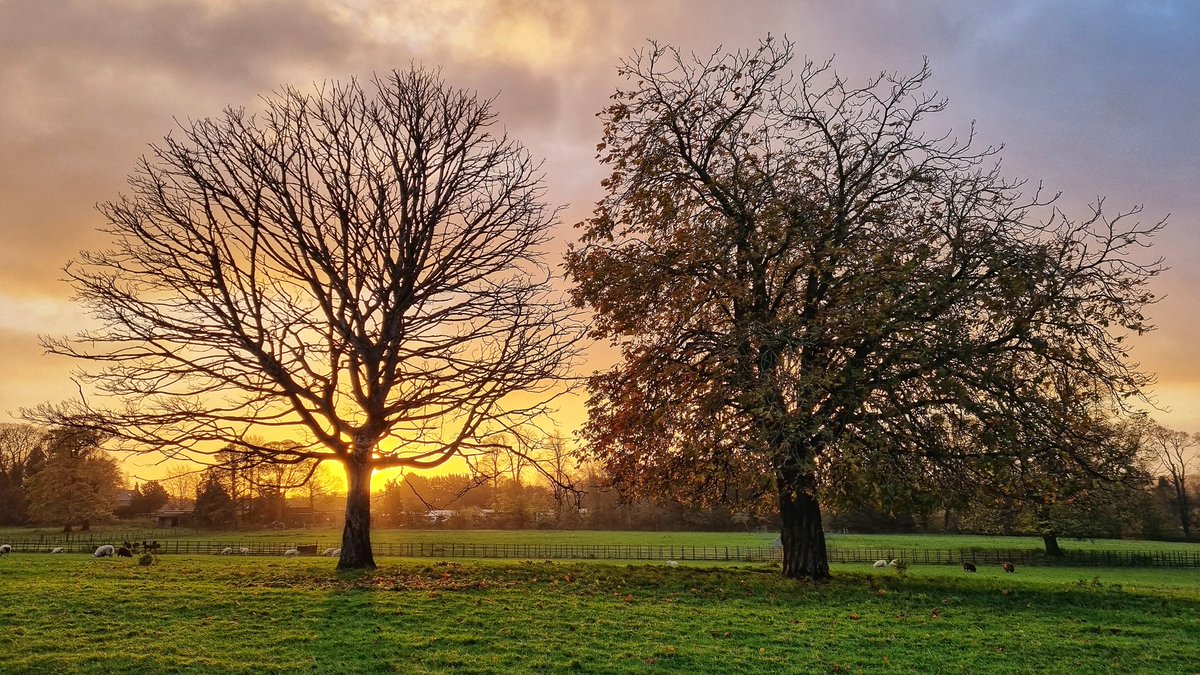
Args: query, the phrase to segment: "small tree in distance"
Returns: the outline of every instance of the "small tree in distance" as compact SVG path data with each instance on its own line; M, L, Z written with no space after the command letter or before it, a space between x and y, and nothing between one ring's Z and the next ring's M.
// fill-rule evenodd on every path
M120 404L102 408L80 401L26 412L34 418L105 430L128 451L161 451L187 458L223 450L256 462L336 461L346 472L348 491L339 568L374 567L370 541L370 477L374 470L395 467L426 469L492 447L544 413L574 358L578 334L568 306L555 297L540 251L558 211L546 205L539 166L520 145L497 129L490 101L447 86L436 74L416 69L388 73L368 83L324 84L313 94L289 88L267 99L260 115L230 108L220 117L189 122L150 151L129 180L131 193L101 206L113 248L83 253L65 272L100 327L68 339L45 339L46 349L97 365L85 381ZM280 446L254 440L276 430L307 435L294 445Z
M992 165L996 151L929 130L929 118L945 109L946 101L926 91L928 67L908 76L886 73L856 87L834 73L830 65L806 61L792 73L793 45L770 37L755 49L700 58L654 42L619 67L625 81L604 112L600 158L613 170L603 184L606 192L566 262L577 304L596 311L594 335L621 348L621 362L589 379L589 422L585 432L591 453L628 492L669 495L702 503L750 500L773 490L782 522L783 573L790 577L825 578L829 574L819 495L844 489L832 477L893 465L928 475L994 454L1035 453L1004 438L1009 419L1037 419L1063 370L1089 376L1118 407L1150 380L1128 362L1123 335L1151 329L1141 311L1154 298L1145 287L1160 265L1139 263L1136 255L1162 223L1141 226L1126 213L1108 217L1099 207L1082 220L1070 220L1036 192L1030 197Z

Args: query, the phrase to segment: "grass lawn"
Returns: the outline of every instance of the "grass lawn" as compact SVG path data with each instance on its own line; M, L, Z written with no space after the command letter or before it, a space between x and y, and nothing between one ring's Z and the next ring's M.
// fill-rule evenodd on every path
M777 538L777 533L715 532L658 532L590 530L513 530L377 529L372 532L372 541L377 544L402 543L614 545L629 546L752 546L768 546ZM111 534L117 544L124 536L134 540L174 540L282 543L316 543L337 547L341 537L341 528L233 531L215 531L180 529L131 528L118 525L98 527L89 533L74 533L79 536L102 539ZM1039 537L938 534L833 534L827 534L827 544L832 548L876 548L902 550L927 549L990 549L1043 550L1043 542ZM1062 538L1059 543L1064 549L1088 551L1125 550L1152 551L1200 551L1200 542L1189 543L1110 539L1080 540ZM62 536L58 528L0 528L0 544L7 538L27 540L43 537L54 539Z
M972 576L942 567L915 567L904 577L862 566L837 568L834 582L818 585L786 581L771 567L632 565L572 562L437 562L387 559L375 573L337 575L330 559L237 558L165 556L148 568L127 560L94 560L87 556L14 555L0 560L0 656L5 673L80 672L487 672L580 670L591 672L666 670L691 673L852 671L953 672L1111 672L1116 671L1197 672L1200 659L1200 571L1038 567L1009 575L988 568Z

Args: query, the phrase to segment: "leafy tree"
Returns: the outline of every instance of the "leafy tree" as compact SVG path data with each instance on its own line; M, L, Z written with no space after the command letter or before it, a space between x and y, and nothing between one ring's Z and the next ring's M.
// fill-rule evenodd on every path
M216 471L210 470L204 473L195 498L194 514L197 521L204 525L212 527L231 525L235 522L235 503Z
M886 465L941 479L983 453L1027 451L995 443L993 427L1016 411L1023 417L1041 405L1061 368L1089 373L1115 397L1136 395L1148 379L1128 364L1122 333L1149 330L1141 309L1154 298L1145 287L1159 263L1139 264L1135 255L1161 226L1131 223L1132 212L1108 216L1098 205L1085 220L1070 220L1037 192L1027 197L992 164L996 151L951 136L925 133L946 102L924 91L928 67L910 76L884 74L856 87L833 73L830 65L805 61L792 73L793 45L770 37L753 50L695 58L655 43L620 66L626 80L604 112L600 158L612 168L602 198L567 261L577 303L595 310L594 335L620 347L620 363L589 379L589 450L629 493L662 493L700 504L754 499L773 489L781 518L785 576L821 578L829 575L819 497L846 489L835 478Z
M114 243L108 250L86 252L66 269L79 297L103 327L68 340L46 340L48 350L97 364L87 382L121 403L99 410L79 401L29 412L34 418L105 429L130 449L191 457L227 448L259 461L295 463L316 459L338 462L346 471L348 490L339 568L374 567L370 543L370 478L375 469L427 469L494 444L495 434L540 418L578 348L569 308L553 291L541 251L558 211L546 205L538 162L497 127L490 101L447 86L436 74L414 69L345 84L328 83L312 93L290 88L267 100L258 116L230 107L220 118L191 121L153 147L129 180L130 194L100 206ZM306 434L297 447L279 448L252 439L283 426Z
M153 513L166 505L170 498L165 488L156 481L147 481L139 486L135 486L135 495L130 505L132 513L139 515Z
M28 480L29 517L35 522L61 524L67 533L77 525L86 531L91 523L108 519L112 517L118 491L124 480L115 459L99 448L101 436L92 432L56 428L47 435L47 458Z

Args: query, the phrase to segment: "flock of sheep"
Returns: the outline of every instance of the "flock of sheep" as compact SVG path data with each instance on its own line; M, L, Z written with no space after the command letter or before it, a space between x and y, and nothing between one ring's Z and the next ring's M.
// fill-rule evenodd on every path
M898 567L898 561L894 559L889 561L881 559L876 561L873 565L873 568L877 569L890 567L894 568ZM977 566L972 563L963 561L961 566L965 572L972 573L977 572ZM1005 573L1015 573L1015 565L1010 562L1006 561L1001 563L1001 567Z

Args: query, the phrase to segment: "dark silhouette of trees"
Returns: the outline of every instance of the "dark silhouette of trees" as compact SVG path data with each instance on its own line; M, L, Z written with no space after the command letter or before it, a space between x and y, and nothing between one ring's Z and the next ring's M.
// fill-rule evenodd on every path
M0 429L0 525L23 525L28 521L27 478L35 472L44 461L43 447L46 437L44 430L36 426L25 424L1 424Z
M35 418L106 430L123 449L193 457L225 449L259 462L335 461L344 468L349 486L339 568L374 567L369 535L371 473L384 468L429 469L456 457L492 449L500 434L541 417L547 402L560 391L579 338L567 305L557 298L540 252L558 212L545 204L540 166L496 125L490 101L447 86L436 74L416 69L377 76L369 82L327 83L313 93L289 88L266 100L256 116L230 107L219 118L190 121L149 151L129 180L130 193L101 206L113 243L109 249L84 253L65 270L81 301L102 326L69 339L46 339L46 349L97 365L85 382L120 404L102 408L80 401L28 412ZM306 434L294 447L274 447L253 439L279 429Z
M588 442L594 456L631 495L661 493L698 503L751 500L773 489L781 518L785 576L827 578L828 567L818 493L842 490L834 477L893 466L909 475L951 476L962 462L1031 452L1001 437L1008 419L1037 420L1063 370L1092 378L1113 400L1137 395L1149 379L1129 364L1122 338L1151 329L1141 312L1154 299L1145 287L1160 265L1139 263L1136 256L1162 224L1132 223L1135 211L1109 216L1099 206L1083 220L1070 219L1039 194L1001 176L992 148L974 149L972 139L926 133L946 102L925 90L929 68L908 76L885 73L857 87L837 76L828 64L805 62L792 73L793 45L770 37L755 50L690 58L670 47L653 43L619 68L626 80L604 112L600 157L611 169L602 198L566 263L577 303L597 312L593 334L621 348L620 363L590 379Z
M236 515L236 506L234 501L218 473L210 469L204 473L195 496L194 515L196 519L200 524L211 527L218 527L234 524Z
M1190 538L1193 525L1193 513L1194 507L1189 491L1189 480L1193 475L1195 465L1199 462L1197 450L1200 446L1195 435L1169 429L1155 423L1148 431L1148 444L1152 454L1156 469L1163 477L1171 493L1170 505L1180 525L1184 538Z
M160 509L168 503L170 496L165 488L156 481L147 481L135 486L129 505L116 509L116 516L123 518L133 517L152 513Z

